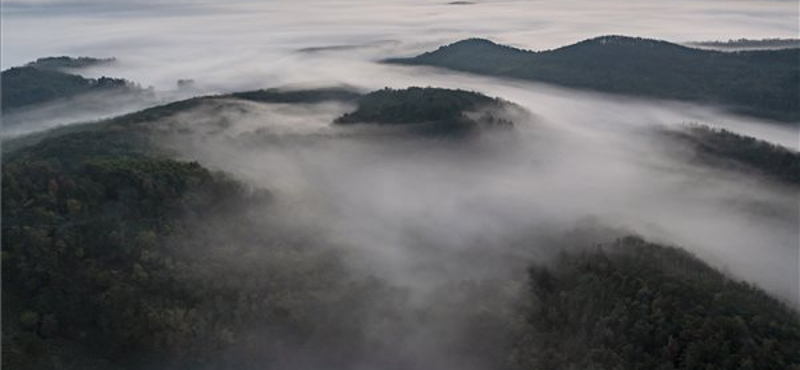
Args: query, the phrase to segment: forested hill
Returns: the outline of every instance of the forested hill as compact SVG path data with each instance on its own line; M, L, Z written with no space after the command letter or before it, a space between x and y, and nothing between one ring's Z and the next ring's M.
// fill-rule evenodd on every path
M286 368L294 360L318 369L338 355L351 353L360 341L341 341L341 337L356 338L365 301L351 302L351 297L382 297L378 281L356 281L345 272L337 256L320 241L303 241L304 235L282 233L261 219L273 196L266 190L249 188L225 175L208 170L199 164L171 159L153 143L165 123L157 120L204 104L209 98L198 98L171 104L104 121L41 134L2 155L2 197L3 369L151 369ZM317 354L313 359L303 358L303 353L285 354L287 346ZM254 328L263 333L285 333L278 338L252 335ZM259 217L251 216L250 207L257 207Z
M781 38L759 39L749 39L742 38L738 39L733 39L726 41L708 41L690 42L688 45L697 47L721 50L752 50L775 49L800 48L800 39L796 38Z
M501 45L482 39L467 39L412 58L390 59L385 61L390 63L433 66L473 73L539 81L571 87L637 96L672 99L723 106L740 113L787 122L800 122L800 68L797 61L800 56L800 49L724 52L691 48L663 41L621 36L603 36L553 50L534 52Z
M112 58L74 57L64 56L59 56L57 57L47 57L39 58L36 60L27 64L26 66L42 69L57 70L74 69L78 69L112 63L116 60Z
M796 186L800 186L800 153L777 145L722 129L715 129L704 125L692 124L676 129L664 129L657 132L680 144L688 144L693 150L694 156L688 160L701 161L719 168L730 168L742 170L748 173L758 174L777 181Z
M41 59L26 66L11 68L2 72L2 112L6 113L21 108L95 92L138 92L142 89L133 83L124 79L105 77L94 79L64 72L59 70L67 66L71 68L93 62L76 59L63 60L59 59Z
M527 314L527 324L515 345L515 360L520 369L698 369L716 370L739 369L800 369L800 320L795 312L756 288L730 279L689 254L679 249L649 243L634 237L627 237L603 249L565 253L551 266L535 266L530 269L530 291L531 307Z
M352 88L340 87L330 87L328 88L322 88L306 90L288 90L276 88L234 93L229 96L241 99L259 102L272 103L318 103L328 101L353 101L362 95Z
M443 135L460 134L471 132L480 127L499 126L507 127L513 124L510 120L504 117L502 109L514 106L510 103L474 92L459 90L425 87L412 87L399 90L386 88L365 95L356 100L357 109L338 118L334 123L342 125L362 123L398 127L402 126L410 127L424 134Z

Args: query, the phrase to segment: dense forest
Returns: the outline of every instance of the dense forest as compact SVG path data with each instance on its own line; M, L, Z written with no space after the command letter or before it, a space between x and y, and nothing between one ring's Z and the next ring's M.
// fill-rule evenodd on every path
M665 129L660 131L661 134L680 143L687 144L694 150L696 154L693 160L709 163L717 167L738 169L748 173L756 173L778 181L794 185L800 185L800 156L798 152L751 137L742 135L723 129L715 129L704 125L690 124L676 130L672 129Z
M280 356L284 347L313 349L318 361L331 361L352 351L339 337L354 337L359 314L358 306L349 303L354 295L380 296L380 284L369 280L354 280L339 266L337 254L315 242L303 241L304 237L266 228L248 209L266 207L271 197L268 191L244 187L224 174L212 172L195 163L166 159L152 143L151 119L168 115L198 102L191 100L91 125L59 135L49 135L23 145L3 156L3 367L26 369L96 369L176 366L193 370L219 362L240 368L287 367L279 361L302 361L302 354ZM252 336L254 330L284 334L273 336Z
M680 249L652 244L635 237L627 237L611 245L590 250L566 252L560 255L552 266L535 266L530 269L530 294L533 302L527 316L527 323L516 345L515 357L518 365L523 369L800 369L800 320L796 313L752 286L732 280Z
M106 61L90 58L80 58L74 59L67 58L43 58L22 67L14 67L2 72L1 88L3 92L2 97L2 110L4 114L21 108L65 98L69 98L89 93L126 92L141 92L141 88L132 82L122 79L106 77L95 78L85 78L81 76L61 71L61 69L72 68L80 68L95 64L103 63Z
M79 69L107 64L115 62L115 58L103 58L81 57L74 58L67 56L60 56L56 57L43 57L27 64L26 66L40 69L57 70Z
M235 93L231 94L232 97L259 102L274 103L317 103L327 101L353 101L362 95L353 89L338 87L332 87L330 88L324 88L308 90L292 90L270 89Z
M512 125L512 121L502 115L502 109L511 107L512 104L474 92L426 87L427 88L412 87L405 89L391 89L387 88L367 94L357 99L357 109L338 118L334 123L344 125L360 123L410 127L421 134L440 135L465 134L481 127L494 126L507 127Z
M788 122L800 121L800 71L797 67L800 49L729 52L695 49L661 41L620 36L602 36L558 49L538 52L517 49L481 39L464 40L412 58L386 60L391 63L435 66L467 72L539 81L560 85L635 96L674 99L723 106L740 113Z

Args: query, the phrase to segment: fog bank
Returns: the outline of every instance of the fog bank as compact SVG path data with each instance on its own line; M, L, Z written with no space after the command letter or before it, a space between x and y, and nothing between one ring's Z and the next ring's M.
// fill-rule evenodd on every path
M631 101L615 112L607 102L582 99L571 104L553 97L544 99L527 89L519 91L506 87L505 96L512 96L533 115L516 117L514 130L487 133L470 140L423 138L400 134L384 135L358 127L331 125L332 120L354 107L337 104L293 105L252 103L227 99L176 116L162 123L164 145L186 158L233 174L245 182L274 191L279 205L271 211L298 230L313 230L314 235L352 252L352 266L423 294L439 285L463 279L497 279L520 273L529 262L541 260L565 245L557 240L587 222L643 235L650 240L682 246L735 277L754 282L787 301L797 302L798 251L796 190L750 175L710 168L688 161L692 148L683 148L652 133L652 125L668 125L683 120L678 113Z

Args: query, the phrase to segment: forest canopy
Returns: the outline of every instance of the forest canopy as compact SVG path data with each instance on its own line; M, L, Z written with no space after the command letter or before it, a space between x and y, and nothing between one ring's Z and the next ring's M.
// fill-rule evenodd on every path
M109 62L107 60L84 58L56 57L52 58L42 58L23 67L13 67L2 72L1 86L2 92L2 110L3 114L22 108L90 93L106 92L140 92L141 88L134 83L123 79L107 77L93 78L86 78L79 75L61 71L65 69L75 69Z
M515 353L517 364L525 369L800 369L800 320L797 313L753 286L732 280L683 250L650 243L635 237L622 238L612 245L589 250L566 252L560 255L553 266L536 265L529 270L532 307L527 316L527 326L520 334Z

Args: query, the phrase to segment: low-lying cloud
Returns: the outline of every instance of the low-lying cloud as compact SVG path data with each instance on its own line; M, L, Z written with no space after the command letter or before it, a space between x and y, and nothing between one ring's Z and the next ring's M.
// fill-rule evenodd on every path
M413 55L465 37L483 37L529 49L549 49L601 34L623 34L667 39L674 42L739 38L796 37L797 3L774 1L477 1L471 6L451 6L445 1L226 1L136 2L32 0L3 3L3 69L49 55L116 57L119 63L81 71L91 77L110 76L126 78L154 88L154 101L116 101L90 96L4 117L6 136L104 116L183 97L280 86L309 87L345 84L367 91L385 87L432 86L473 90L520 104L530 115L515 115L514 129L489 132L468 140L428 138L331 123L356 107L346 103L268 104L219 97L156 123L160 145L180 158L195 161L274 194L274 201L260 210L266 225L340 250L351 271L376 276L408 294L411 306L442 310L422 324L406 317L400 327L369 321L364 327L370 340L395 342L385 345L416 368L489 368L449 354L441 347L463 334L473 319L449 316L447 306L467 303L474 294L509 311L530 262L544 262L561 248L609 241L618 234L637 233L653 241L679 245L735 277L755 283L781 299L798 305L798 214L796 189L744 174L691 161L693 150L654 134L654 129L698 122L726 128L796 149L797 127L782 126L690 104L610 96L559 88L543 84L474 76L421 67L401 67L374 62L387 57ZM453 287L471 279L475 292L458 299ZM174 92L178 79L194 79L193 91ZM588 240L575 237L577 229L607 230ZM76 104L109 107L81 114ZM362 368L386 368L368 362Z
M353 253L353 263L398 285L423 291L457 279L501 278L562 247L556 238L588 222L638 233L653 240L680 245L736 277L757 283L784 300L797 301L797 213L794 189L744 174L689 163L691 148L682 148L653 134L650 128L673 123L677 113L659 110L645 103L628 102L611 116L608 104L585 98L575 103L580 115L551 118L536 99L515 101L535 113L530 118L517 118L515 129L490 132L469 140L426 138L399 134L381 136L355 127L331 125L332 120L353 107L336 104L298 105L266 104L226 100L174 116L165 122L164 144L184 157L230 173L249 184L273 190L279 203L273 211L300 230L315 230L319 238L342 246Z
M446 247L468 244L481 238L520 234L529 225L548 224L568 225L587 217L686 246L712 262L791 300L797 293L797 220L794 191L746 177L684 163L671 147L662 147L639 133L649 127L695 122L724 127L789 147L797 147L797 129L730 115L714 109L684 104L604 96L537 84L471 76L438 70L384 65L374 62L385 57L411 55L463 38L478 36L529 49L548 49L602 34L627 34L676 41L796 36L797 9L792 2L734 1L629 2L618 0L591 2L481 1L469 6L453 6L444 1L300 1L170 2L138 1L133 3L40 1L5 2L3 17L3 69L43 56L63 54L118 57L119 63L84 71L91 77L106 75L131 79L160 93L172 91L178 79L194 79L195 94L209 94L277 86L317 86L348 84L367 90L385 87L436 86L474 90L522 104L535 118L518 124L514 135L499 135L467 146L420 141L375 141L344 133L349 129L329 126L333 118L353 107L331 104L299 107L235 102L241 108L205 108L186 121L196 133L191 147L182 142L182 155L284 194L291 201L286 211L299 221L321 225L342 242L372 250L378 244L392 269L408 256L409 236L430 239ZM41 118L55 108L25 116L39 127L91 118L56 109L58 120ZM754 205L781 209L782 219L765 218L751 211ZM208 125L221 119L228 123L221 126Z

